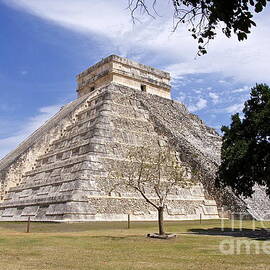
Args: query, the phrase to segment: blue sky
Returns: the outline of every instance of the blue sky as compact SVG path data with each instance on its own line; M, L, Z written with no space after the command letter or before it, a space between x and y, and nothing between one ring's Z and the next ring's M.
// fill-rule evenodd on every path
M241 111L244 101L248 98L250 87L261 82L270 84L269 68L270 56L270 31L268 26L270 22L269 9L257 18L257 27L252 33L247 42L238 43L234 38L228 39L221 35L209 45L207 56L195 58L197 45L183 26L175 33L171 32L173 24L171 17L172 11L167 7L165 2L158 11L161 16L155 19L145 16L133 26L129 12L126 8L128 0L56 0L0 0L0 21L1 25L0 44L0 159L56 112L60 107L76 98L76 86L75 75L79 73L102 58L112 54L117 54L168 71L172 74L172 98L182 101L193 113L197 114L210 126L219 129L221 125L228 124L230 120L230 114Z

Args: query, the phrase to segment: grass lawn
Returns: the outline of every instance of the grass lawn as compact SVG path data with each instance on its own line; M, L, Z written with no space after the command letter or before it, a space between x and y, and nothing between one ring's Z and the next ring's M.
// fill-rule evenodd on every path
M166 230L177 234L177 238L169 240L147 239L145 234L157 231L156 223L152 222L132 222L132 229L126 229L126 222L99 222L66 224L48 223L31 223L31 233L25 234L26 223L20 222L0 222L0 270L43 269L61 270L66 269L114 269L118 270L137 269L204 269L209 270L238 269L270 269L270 237L267 230L261 228L270 228L270 222L262 224L256 221L256 230L252 231L252 221L243 221L243 231L236 229L232 232L230 220L225 222L225 231L220 231L221 221L215 220L211 221L202 221L202 225L197 221L166 222ZM223 255L218 247L223 240L234 244L239 240L248 240L251 245L250 253L243 245L237 254ZM235 227L240 227L240 222L236 222ZM262 248L268 243L268 249Z

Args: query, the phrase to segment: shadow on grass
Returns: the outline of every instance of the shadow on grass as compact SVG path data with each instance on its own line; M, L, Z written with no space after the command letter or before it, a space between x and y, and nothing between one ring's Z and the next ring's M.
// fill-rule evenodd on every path
M209 228L207 229L191 229L187 230L193 234L201 235L218 236L225 236L238 237L242 237L249 238L255 240L270 240L270 229L254 229L256 230L244 228L240 229L236 229L232 230L231 228L224 228L223 230L220 228Z

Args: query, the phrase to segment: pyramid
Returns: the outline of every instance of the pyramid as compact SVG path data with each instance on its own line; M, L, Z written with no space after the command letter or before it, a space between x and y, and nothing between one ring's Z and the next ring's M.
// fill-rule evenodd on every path
M201 217L207 219L219 219L219 208L227 201L232 202L231 198L216 190L213 183L215 172L219 163L221 139L215 130L206 126L197 116L189 113L184 105L170 98L170 74L112 54L77 76L78 86L78 98L64 107L15 149L0 161L1 198L0 207L0 220L15 221L31 219L37 221L57 221L61 222L80 221L102 221L127 220L127 214L131 214L133 220L155 220L157 213L138 193L124 190L108 193L104 181L108 173L107 164L112 160L123 158L129 146L145 144L150 139L157 143L162 142L171 146L179 153L180 159L191 167L195 165L204 173L201 183L189 188L175 188L170 195L165 213L165 220L197 219ZM245 207L242 202L241 207Z

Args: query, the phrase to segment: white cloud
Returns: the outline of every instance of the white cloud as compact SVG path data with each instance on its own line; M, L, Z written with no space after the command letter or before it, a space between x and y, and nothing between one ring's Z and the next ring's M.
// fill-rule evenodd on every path
M248 86L243 86L245 87L235 89L230 92L235 93L239 93L246 92L250 90L250 87Z
M178 95L175 99L183 103L187 97L186 93L184 92L178 91L177 95L178 93Z
M196 83L200 83L204 82L204 79L200 78L195 80Z
M219 95L213 92L211 92L210 91L209 96L214 104L217 104L219 101Z
M234 104L230 106L229 106L226 108L225 109L226 112L229 113L233 114L239 112L239 114L242 110L244 105L243 103L238 103L240 104Z
M270 40L270 19L268 8L256 21L258 26L253 31L248 40L240 43L234 38L228 39L221 34L217 37L215 41L211 42L206 56L194 58L196 54L197 46L196 42L192 39L186 29L185 25L180 26L177 32L172 34L170 33L172 26L170 2L163 3L159 2L158 5L162 5L158 11L163 15L154 20L145 15L142 19L143 23L138 22L134 26L131 21L130 11L126 8L128 1L121 1L113 0L109 1L95 0L90 1L82 0L5 0L7 4L24 9L29 12L52 22L73 30L91 36L94 34L108 39L112 42L106 42L111 49L114 48L122 55L133 54L135 59L146 58L152 53L163 56L167 63L172 63L166 67L175 77L180 77L184 75L198 73L210 73L217 72L226 77L230 77L237 81L254 83L257 82L270 82L270 78L268 72L268 63L270 60L270 52L269 48ZM224 83L221 79L219 83Z
M224 80L219 80L218 82L222 84L226 83L226 81Z
M195 112L200 110L206 107L207 105L207 100L202 98L199 98L199 99L195 105L192 105L188 106L188 110L191 112Z
M0 158L4 157L9 152L14 149L15 149L18 144L19 144L30 135L43 124L58 111L61 107L61 105L52 105L54 106L43 107L39 109L39 113L35 116L29 118L25 120L25 122L21 124L21 128L19 130L16 134L6 138L0 139Z
M80 0L45 0L4 0L5 3L12 6L21 8L37 16L54 22L70 29L84 33L89 33L89 31L115 38L120 35L132 28L132 24L127 24L127 22L130 18L125 10L126 7L123 2L119 5L116 0L106 1L102 1L94 0L90 1Z

